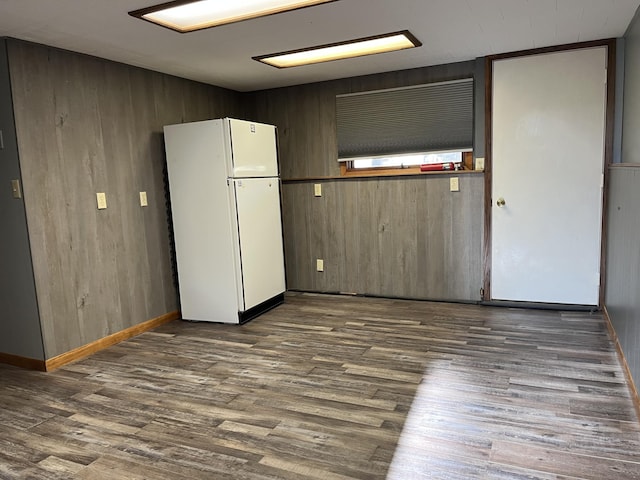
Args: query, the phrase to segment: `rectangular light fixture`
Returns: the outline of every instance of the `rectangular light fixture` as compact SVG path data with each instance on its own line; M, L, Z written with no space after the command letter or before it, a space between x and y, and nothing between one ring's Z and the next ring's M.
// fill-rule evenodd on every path
M241 21L321 4L339 0L246 0L242 1L232 0L177 0L130 12L130 15L174 30L183 33Z
M392 33L357 39L302 49L254 57L253 59L278 68L286 68L324 62L407 49L422 46L421 42L414 37L409 31L401 31Z

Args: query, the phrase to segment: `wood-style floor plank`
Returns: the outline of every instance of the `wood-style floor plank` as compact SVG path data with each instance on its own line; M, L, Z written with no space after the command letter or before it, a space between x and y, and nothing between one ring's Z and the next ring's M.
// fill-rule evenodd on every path
M0 479L154 479L331 480L492 479L615 479L640 479L640 427L618 359L600 314L525 310L396 300L288 293L285 304L243 326L175 321L51 373L32 372L0 365Z

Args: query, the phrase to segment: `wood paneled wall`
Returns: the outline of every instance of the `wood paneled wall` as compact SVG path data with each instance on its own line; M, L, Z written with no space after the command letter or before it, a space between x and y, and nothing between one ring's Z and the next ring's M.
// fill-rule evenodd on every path
M459 175L460 192L449 192L449 175L441 175L353 180L322 181L322 197L314 197L314 183L298 182L286 184L283 191L287 283L290 288L308 291L341 292L420 299L451 300L480 300L483 218L481 200L485 181L481 174ZM316 272L316 259L324 259L324 272Z
M36 296L24 203L22 199L13 198L10 181L20 178L20 169L16 139L6 47L6 40L0 38L0 133L1 137L0 154L0 223L3 227L0 236L0 308L2 319L0 323L0 353L44 361L44 355Z
M411 298L475 301L480 299L483 231L483 179L481 174L460 175L460 192L449 192L449 175L363 179L323 179L340 175L337 153L335 95L466 78L475 75L476 61L458 63L257 92L246 96L246 103L250 117L278 126L281 168L283 180L283 209L288 288L324 292L343 292ZM323 183L323 197L313 197L313 183ZM319 257L324 260L325 272L316 272L316 261ZM483 109L479 109L478 121L483 121Z
M104 60L10 39L8 50L19 151L38 302L47 359L177 309L178 303L170 258L170 236L165 195L162 126L167 124L238 115L241 103L237 93ZM108 209L96 210L96 192L106 192ZM139 191L147 191L149 206L142 208L139 203Z
M640 164L622 164L609 169L608 228L606 260L606 283L605 304L636 385L640 387L640 218L638 211L640 207Z

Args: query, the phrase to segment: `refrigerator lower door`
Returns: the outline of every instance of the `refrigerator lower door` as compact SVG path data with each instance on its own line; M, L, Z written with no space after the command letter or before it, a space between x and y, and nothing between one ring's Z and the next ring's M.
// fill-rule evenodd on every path
M278 178L249 178L247 179L234 179L233 184L235 197L239 238L240 272L239 304L246 310L285 292L285 281L280 199L280 186Z

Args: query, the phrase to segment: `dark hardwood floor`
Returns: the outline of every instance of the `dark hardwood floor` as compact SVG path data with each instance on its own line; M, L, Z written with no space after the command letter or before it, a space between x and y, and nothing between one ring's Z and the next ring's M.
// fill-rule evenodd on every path
M29 479L192 480L201 479L395 479L640 479L640 428L624 377L600 314L536 311L380 299L290 294L283 305L242 327L176 321L46 375L0 365L0 479Z

